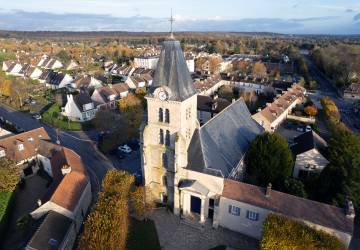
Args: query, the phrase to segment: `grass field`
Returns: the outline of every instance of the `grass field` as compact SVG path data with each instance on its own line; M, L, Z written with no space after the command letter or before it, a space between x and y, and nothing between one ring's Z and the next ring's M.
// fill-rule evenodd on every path
M61 107L57 104L53 104L47 111L42 114L42 118L44 122L54 127L66 130L72 130L77 131L85 129L88 125L89 124L83 124L81 123L68 120L66 117L61 116Z
M12 192L0 192L0 224L1 224L6 213L6 209L7 209L9 203L12 196Z
M155 225L153 221L151 220L143 221L139 221L135 219L131 219L130 224L130 228L127 242L127 246L126 249L129 250L141 250L145 249L152 250L159 250L161 249Z

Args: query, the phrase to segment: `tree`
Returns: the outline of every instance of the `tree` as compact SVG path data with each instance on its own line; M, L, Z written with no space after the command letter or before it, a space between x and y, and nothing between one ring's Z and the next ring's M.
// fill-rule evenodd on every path
M110 170L107 173L102 183L102 192L100 192L99 197L94 210L89 215L84 224L84 230L81 236L79 244L79 249L96 249L121 250L125 249L128 232L129 221L128 204L129 194L134 182L134 177L122 171Z
M234 97L234 92L231 86L227 85L225 85L221 86L218 90L218 96L221 98L223 98L231 102Z
M9 80L4 80L6 79L1 80L0 78L0 94L8 97L11 95L11 83L13 83Z
M222 61L223 60L219 57L215 56L211 56L209 59L209 68L210 74L215 74L219 72L220 68L220 64Z
M347 195L357 209L360 207L360 141L356 135L345 127L341 126L337 126L333 129L332 138L330 141L328 149L329 161L330 162L327 167L323 170L318 179L318 188L314 192L317 199L343 207L345 203Z
M317 108L314 106L308 106L304 108L304 112L308 115L312 117L315 117L317 114Z
M253 65L252 74L258 78L265 78L267 74L267 71L265 65L261 62L257 62Z
M291 177L289 177L285 179L284 184L283 191L290 194L300 197L305 198L307 198L307 195L304 184L299 180L295 179Z
M155 207L155 205L151 198L150 190L146 187L142 186L140 186L135 188L135 189L131 194L131 202L133 209L134 207L135 212L138 217L145 218L145 220L150 216L153 211Z
M0 163L0 192L13 192L15 189L20 179L20 170L18 166L12 161L7 159L8 158L1 158Z
M319 249L324 250L328 249L337 250L346 250L345 246L338 238L323 231L317 230L303 223L279 215L269 214L263 225L263 231L260 243L260 250L291 249L303 249L314 250Z
M128 94L128 95L120 100L119 104L119 108L123 117L124 117L127 122L128 123L130 132L129 132L131 136L137 136L138 134L138 130L141 124L143 116L143 106L141 101L139 98L132 94Z
M257 185L266 186L271 182L275 188L281 188L285 179L291 175L293 166L293 159L292 154L285 139L276 134L264 133L265 134L258 135L252 143L245 157L246 175L246 181Z
M124 128L125 123L123 118L118 114L111 110L106 109L104 110L99 110L96 114L95 118L92 121L93 125L100 131L106 132L109 133L113 132L116 130L123 130Z

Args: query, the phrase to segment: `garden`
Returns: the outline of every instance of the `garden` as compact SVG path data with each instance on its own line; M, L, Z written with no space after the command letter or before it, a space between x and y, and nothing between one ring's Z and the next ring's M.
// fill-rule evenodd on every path
M89 129L92 125L89 123L83 123L72 121L66 117L62 115L61 114L61 107L59 104L55 103L46 111L42 114L42 120L46 123L54 127L66 130L71 130L76 131Z

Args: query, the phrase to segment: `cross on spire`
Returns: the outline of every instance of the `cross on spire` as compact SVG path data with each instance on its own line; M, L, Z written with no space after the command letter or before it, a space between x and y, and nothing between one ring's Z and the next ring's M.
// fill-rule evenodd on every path
M173 30L173 24L175 21L175 17L174 19L172 12L172 8L171 11L171 16L169 20L171 28L170 34L170 38L173 39L174 39Z

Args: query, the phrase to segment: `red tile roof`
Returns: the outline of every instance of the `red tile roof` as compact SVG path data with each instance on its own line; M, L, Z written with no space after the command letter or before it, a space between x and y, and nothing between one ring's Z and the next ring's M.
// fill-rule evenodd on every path
M85 188L89 181L82 161L80 156L73 151L66 148L61 148L63 149L53 156L51 160L52 169L54 176L54 178L58 180L63 178L52 195L50 200L60 206L70 211L74 211L82 195ZM61 169L65 166L71 167L71 171L62 178Z
M322 203L298 197L273 190L272 189L269 197L266 197L265 193L266 189L256 186L228 179L225 179L222 196L229 199L242 202L273 211L292 218L306 221L329 228L344 232L351 233L353 232L353 219L346 217L345 210L337 207Z
M5 157L14 161L19 162L33 157L37 155L37 151L40 145L40 140L51 140L44 128L40 128L29 131L16 135L10 136L0 140L0 147L5 149ZM22 144L23 146L23 150L20 150L19 146Z

